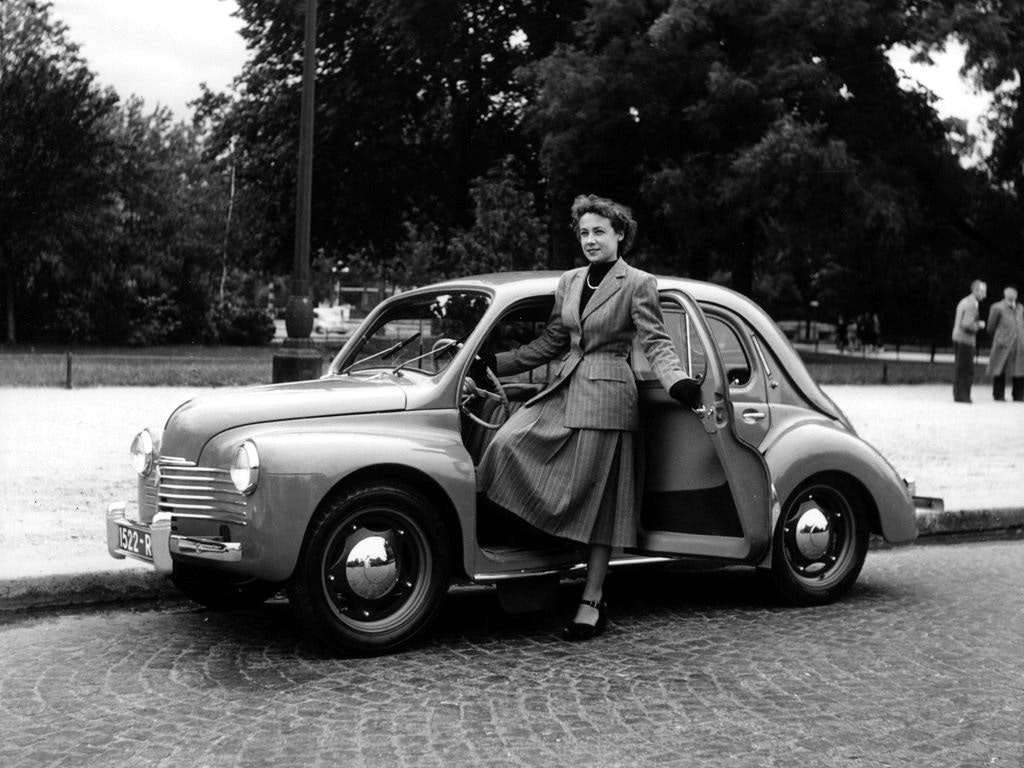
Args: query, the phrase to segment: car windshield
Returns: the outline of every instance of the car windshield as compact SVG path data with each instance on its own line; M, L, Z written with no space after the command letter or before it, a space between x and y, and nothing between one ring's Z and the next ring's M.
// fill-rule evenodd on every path
M458 350L456 343L462 341L477 325L490 303L489 295L480 292L460 291L441 291L398 298L360 330L358 343L337 358L332 365L332 372L350 374L372 369L401 367L405 370L417 370L431 374L439 372L448 366Z

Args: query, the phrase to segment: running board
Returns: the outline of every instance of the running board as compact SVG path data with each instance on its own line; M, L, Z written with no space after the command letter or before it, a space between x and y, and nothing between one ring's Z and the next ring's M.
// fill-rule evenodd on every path
M535 569L524 569L494 573L476 574L471 577L474 582L485 583L548 576L560 576L572 574L586 569L586 564L581 562L569 566ZM610 567L616 567L658 564L678 561L678 558L659 556L624 556L610 560Z

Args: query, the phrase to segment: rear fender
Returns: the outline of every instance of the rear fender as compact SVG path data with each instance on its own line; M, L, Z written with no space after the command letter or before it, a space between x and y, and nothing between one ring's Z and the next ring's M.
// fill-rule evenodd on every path
M907 543L917 538L917 525L913 498L904 480L877 450L857 436L830 422L815 421L797 424L774 439L767 447L765 457L780 499L783 505L800 484L810 477L824 473L841 474L853 479L872 500L876 516L871 522L872 530L891 543Z

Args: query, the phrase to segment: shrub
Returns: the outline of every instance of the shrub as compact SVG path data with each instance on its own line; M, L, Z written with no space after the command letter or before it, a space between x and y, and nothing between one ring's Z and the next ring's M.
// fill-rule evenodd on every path
M217 343L241 346L254 346L267 344L273 339L275 331L274 323L266 311L249 304L244 304L236 299L228 299L209 313L209 325L213 342Z

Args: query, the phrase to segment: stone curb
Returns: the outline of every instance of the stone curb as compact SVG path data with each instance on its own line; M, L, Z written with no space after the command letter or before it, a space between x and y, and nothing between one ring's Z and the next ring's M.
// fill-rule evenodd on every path
M1000 509L987 509L954 511L932 510L917 510L919 538L957 534L1005 531L1024 528L1024 508L1002 508Z
M0 614L100 604L135 602L180 601L184 599L168 579L152 571L140 568L123 570L95 570L76 573L0 578ZM958 535L1024 531L1024 508L1016 508L945 511L939 509L917 509L917 519L919 532L918 543L924 543Z
M101 570L73 573L16 577L0 580L0 614L11 612L50 608L64 608L82 605L183 599L168 579L150 570Z

